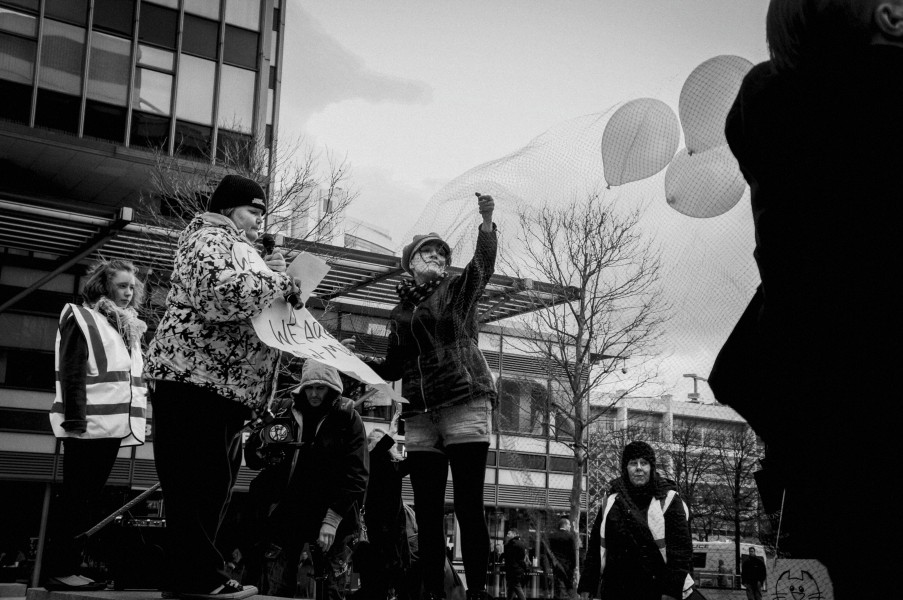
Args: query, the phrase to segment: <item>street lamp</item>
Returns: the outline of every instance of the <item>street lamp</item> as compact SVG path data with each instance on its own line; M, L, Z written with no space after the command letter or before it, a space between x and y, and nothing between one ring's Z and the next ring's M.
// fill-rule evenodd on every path
M688 394L688 398L693 402L698 402L699 396L698 390L697 386L699 381L708 382L707 378L702 377L692 373L690 374L683 374L683 377L692 378L694 387L693 392Z

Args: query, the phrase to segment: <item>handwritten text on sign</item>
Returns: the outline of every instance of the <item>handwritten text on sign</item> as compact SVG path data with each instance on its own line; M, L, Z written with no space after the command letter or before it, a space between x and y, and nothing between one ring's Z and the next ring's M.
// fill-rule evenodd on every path
M295 309L280 299L252 320L257 336L267 345L303 358L310 358L322 362L335 368L349 376L376 387L394 396L397 401L404 401L376 373L333 337L305 308Z

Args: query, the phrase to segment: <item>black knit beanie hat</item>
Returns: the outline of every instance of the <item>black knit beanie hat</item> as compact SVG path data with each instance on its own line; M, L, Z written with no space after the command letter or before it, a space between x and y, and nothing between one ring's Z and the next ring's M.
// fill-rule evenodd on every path
M641 458L645 459L651 465L651 473L655 473L656 467L655 453L652 447L647 443L640 441L634 441L627 445L622 453L621 464L622 475L627 478L627 466L630 461Z
M265 192L256 181L239 175L229 174L222 179L211 196L208 205L208 212L219 212L226 209L242 206L253 206L266 212L267 204Z

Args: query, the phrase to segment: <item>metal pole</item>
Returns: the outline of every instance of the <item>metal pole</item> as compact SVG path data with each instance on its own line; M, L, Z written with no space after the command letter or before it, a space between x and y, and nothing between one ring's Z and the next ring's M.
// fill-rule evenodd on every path
M36 552L36 559L34 569L32 575L31 587L38 587L41 573L46 536L49 513L49 509L51 498L52 483L49 482L45 484L45 488L39 532L38 545Z

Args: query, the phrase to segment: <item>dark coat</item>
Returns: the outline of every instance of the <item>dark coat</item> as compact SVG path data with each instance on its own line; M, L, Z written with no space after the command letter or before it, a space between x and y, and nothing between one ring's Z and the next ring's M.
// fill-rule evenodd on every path
M446 277L430 295L418 305L404 300L392 310L389 323L388 349L385 361L381 363L369 363L380 376L391 381L403 379L402 395L411 403L405 407L406 412L417 413L443 406L464 403L473 398L486 397L495 402L496 392L490 369L478 347L479 326L477 305L488 282L493 273L497 250L497 236L495 230L489 233L479 229L474 257L461 274Z
M751 585L764 583L766 579L766 568L762 559L757 556L755 557L748 556L742 563L741 574L741 580L744 585Z
M343 530L358 522L357 511L363 504L369 470L369 459L364 426L350 399L337 396L324 414L312 442L304 443L299 449L285 449L283 457L267 462L262 441L262 431L249 436L244 449L246 464L250 469L264 469L252 483L257 493L266 494L261 488L267 488L273 503L295 502L320 518L330 509L342 517ZM271 408L276 418L301 418L297 411L292 412L293 396L275 400ZM296 430L300 439L303 423Z
M522 580L527 571L527 547L519 536L510 539L505 543L503 555L506 578L509 583L517 582Z
M855 447L868 442L870 456L887 456L895 451L898 424L903 416L887 377L900 368L901 315L897 279L903 188L899 175L903 161L903 120L899 119L903 96L903 48L877 45L785 72L777 72L769 61L749 71L726 121L727 140L749 185L756 236L755 260L763 283L717 358L708 381L717 399L742 415L767 444L766 470L756 476L766 513L779 511L786 490L781 547L794 555L820 556L824 549L844 547L823 524L834 518L829 496L837 473L857 472L864 497L881 497L884 489L868 482L884 480L884 472L863 473L860 454L850 452L840 439ZM869 413L880 418L852 419L843 408L851 399L867 403ZM850 365L856 393L827 374L839 365Z
M629 499L619 477L612 488L618 493L606 520L606 564L604 573L600 573L600 554L602 511L597 514L591 532L584 566L577 592L588 592L591 597L601 597L607 600L660 600L663 593L681 599L686 576L692 571L692 542L682 501L679 496L674 498L664 515L667 564L663 558L648 527L647 516L648 506L636 506ZM655 495L660 500L675 486L667 480L659 479L660 484Z

